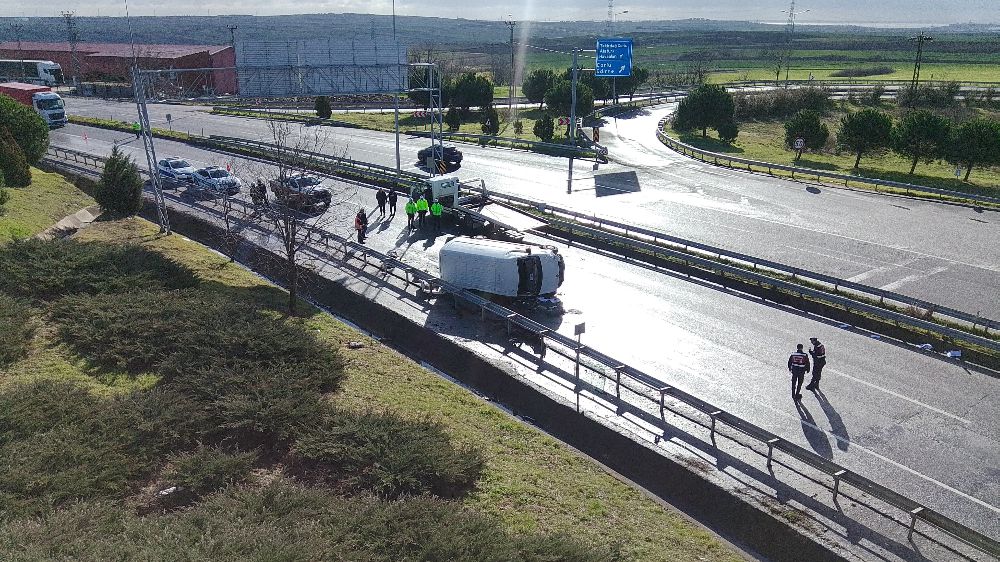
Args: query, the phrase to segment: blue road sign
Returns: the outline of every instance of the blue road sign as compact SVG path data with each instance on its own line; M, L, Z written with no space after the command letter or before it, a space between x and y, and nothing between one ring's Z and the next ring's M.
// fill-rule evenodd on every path
M631 76L633 43L631 39L608 38L598 39L596 48L597 52L595 70L595 77L626 77Z

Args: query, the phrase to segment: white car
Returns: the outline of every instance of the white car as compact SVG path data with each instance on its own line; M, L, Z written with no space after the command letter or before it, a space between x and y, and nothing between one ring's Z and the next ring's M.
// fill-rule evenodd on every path
M235 195L241 191L242 181L238 178L232 175L228 170L213 166L198 169L193 176L194 184L198 187L219 194Z
M192 183L196 169L185 160L175 157L169 157L158 162L157 168L161 178L178 183Z

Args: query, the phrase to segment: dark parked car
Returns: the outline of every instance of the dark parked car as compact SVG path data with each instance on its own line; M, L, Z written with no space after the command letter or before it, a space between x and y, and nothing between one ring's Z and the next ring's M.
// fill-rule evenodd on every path
M455 146L445 146L443 149L443 161L447 164L449 168L456 168L460 166L464 155ZM417 152L418 163L421 165L426 165L427 158L431 157L433 154L434 147L433 145L423 149Z
M332 196L330 190L322 185L322 180L316 176L307 174L298 174L279 180L271 180L271 189L276 197L277 201L283 203L292 208L307 210L320 208L327 209L331 206Z

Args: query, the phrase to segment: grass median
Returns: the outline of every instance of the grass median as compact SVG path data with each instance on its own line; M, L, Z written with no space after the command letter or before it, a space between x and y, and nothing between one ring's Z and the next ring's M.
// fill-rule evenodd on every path
M0 374L0 399L8 431L0 443L0 455L22 467L3 476L0 550L10 559L53 557L154 559L181 552L196 559L321 559L340 554L352 559L395 560L415 555L408 547L418 545L431 560L738 560L742 558L711 535L606 473L597 464L327 315L311 308L298 319L283 315L281 290L181 235L159 236L155 226L139 219L96 223L76 236L74 241L0 246L1 291L21 303L7 321L24 325L27 314L38 328L12 341ZM61 276L51 270L66 263Z
M57 174L49 173L33 168L31 185L23 188L7 187L6 191L11 197L4 207L4 211L0 215L0 245L15 239L30 237L44 230L63 218L95 203L92 198Z

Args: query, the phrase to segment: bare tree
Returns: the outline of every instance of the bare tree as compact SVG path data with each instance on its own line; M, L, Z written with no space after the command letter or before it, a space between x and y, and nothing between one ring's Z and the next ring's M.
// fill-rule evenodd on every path
M248 189L264 189L266 207L250 216L268 237L279 244L283 262L282 271L288 292L288 310L294 315L302 281L301 268L319 269L321 263L313 259L313 251L326 251L330 246L330 234L349 234L354 219L337 212L343 204L358 195L358 189L347 184L325 185L331 196L329 205L319 205L301 192L281 188L295 175L322 170L331 158L342 158L346 152L346 147L339 151L328 148L328 138L320 127L307 127L286 121L268 120L268 128L271 142L259 159L247 167L254 172L253 179L246 178L257 185L248 185Z

